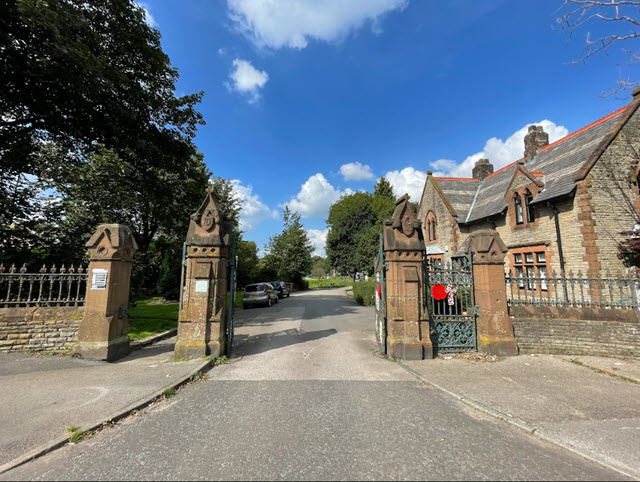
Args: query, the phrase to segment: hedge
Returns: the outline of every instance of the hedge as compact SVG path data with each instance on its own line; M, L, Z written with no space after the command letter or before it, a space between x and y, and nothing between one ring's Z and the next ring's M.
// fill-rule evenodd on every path
M377 285L375 279L372 278L366 281L358 281L353 284L353 296L355 301L360 305L371 306L375 305L375 293Z

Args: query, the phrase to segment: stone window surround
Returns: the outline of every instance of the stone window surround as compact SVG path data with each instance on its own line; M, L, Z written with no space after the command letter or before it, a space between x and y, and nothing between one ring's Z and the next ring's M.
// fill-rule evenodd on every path
M631 180L632 189L634 193L634 206L639 213L640 211L640 162L638 162L633 172L633 176Z
M433 244L437 243L438 239L437 232L437 219L433 211L429 211L425 218L425 242L428 244Z
M534 275L537 279L541 277L539 269L544 267L547 279L552 275L551 266L551 258L553 253L549 251L547 242L536 245L531 245L514 248L509 249L508 257L510 266L511 274L517 277L517 268L519 267L523 269L530 268L534 269ZM538 282L534 288L527 286L527 291L534 289L538 295L542 293L546 294L548 292L553 293L553 288L550 283L544 288ZM515 285L518 290L524 292L524 286L520 287L519 282ZM538 254L544 254L544 261L539 261ZM532 261L527 261L527 255L532 255ZM517 262L520 255L521 262Z
M533 181L532 183L511 191L510 190L507 196L508 208L509 213L511 230L514 231L538 226L538 216L535 215L535 208L533 207L534 220L529 222L527 210L527 204L526 199L528 190L531 194L533 200L538 193L542 190ZM516 218L516 205L515 201L518 196L522 204L523 223L517 223Z

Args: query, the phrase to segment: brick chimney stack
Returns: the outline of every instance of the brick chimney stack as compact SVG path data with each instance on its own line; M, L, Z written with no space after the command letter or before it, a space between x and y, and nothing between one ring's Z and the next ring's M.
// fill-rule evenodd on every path
M524 147L525 145L524 155L525 161L531 161L542 148L549 144L549 138L548 133L545 132L542 126L537 126L533 125L528 127L528 132L524 139Z
M475 166L472 171L472 177L482 181L489 175L494 172L494 166L490 163L489 159L481 159L475 162Z

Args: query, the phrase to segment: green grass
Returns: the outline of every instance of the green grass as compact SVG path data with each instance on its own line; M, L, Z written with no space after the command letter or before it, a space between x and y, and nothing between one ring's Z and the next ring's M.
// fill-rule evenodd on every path
M354 281L350 278L337 278L321 279L308 279L309 289L320 289L342 287L352 286Z
M138 306L130 308L129 314L131 325L129 336L132 341L138 340L177 327L178 311L179 307L179 303L150 304L154 301L161 300L160 296L136 301Z
M81 431L80 427L74 426L70 426L66 428L69 435L69 442L72 443L77 443L83 439L85 435L85 433Z
M129 315L131 326L129 333L129 337L133 341L139 340L177 327L179 304L178 302L152 304L152 302L162 300L161 296L137 300L137 306L129 309ZM236 294L236 309L242 309L243 292L239 290Z

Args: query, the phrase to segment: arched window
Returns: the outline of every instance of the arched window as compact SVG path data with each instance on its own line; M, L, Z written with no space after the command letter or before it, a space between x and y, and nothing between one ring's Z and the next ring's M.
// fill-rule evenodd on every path
M527 223L531 223L535 221L535 216L533 207L532 202L533 200L533 196L531 192L527 189L525 193L525 202L527 217Z
M522 201L520 196L517 192L514 196L514 203L516 222L517 225L523 224L524 221L523 216L523 212Z
M437 237L436 230L437 225L436 220L434 213L431 211L427 214L426 221L427 227L428 241L436 241Z

